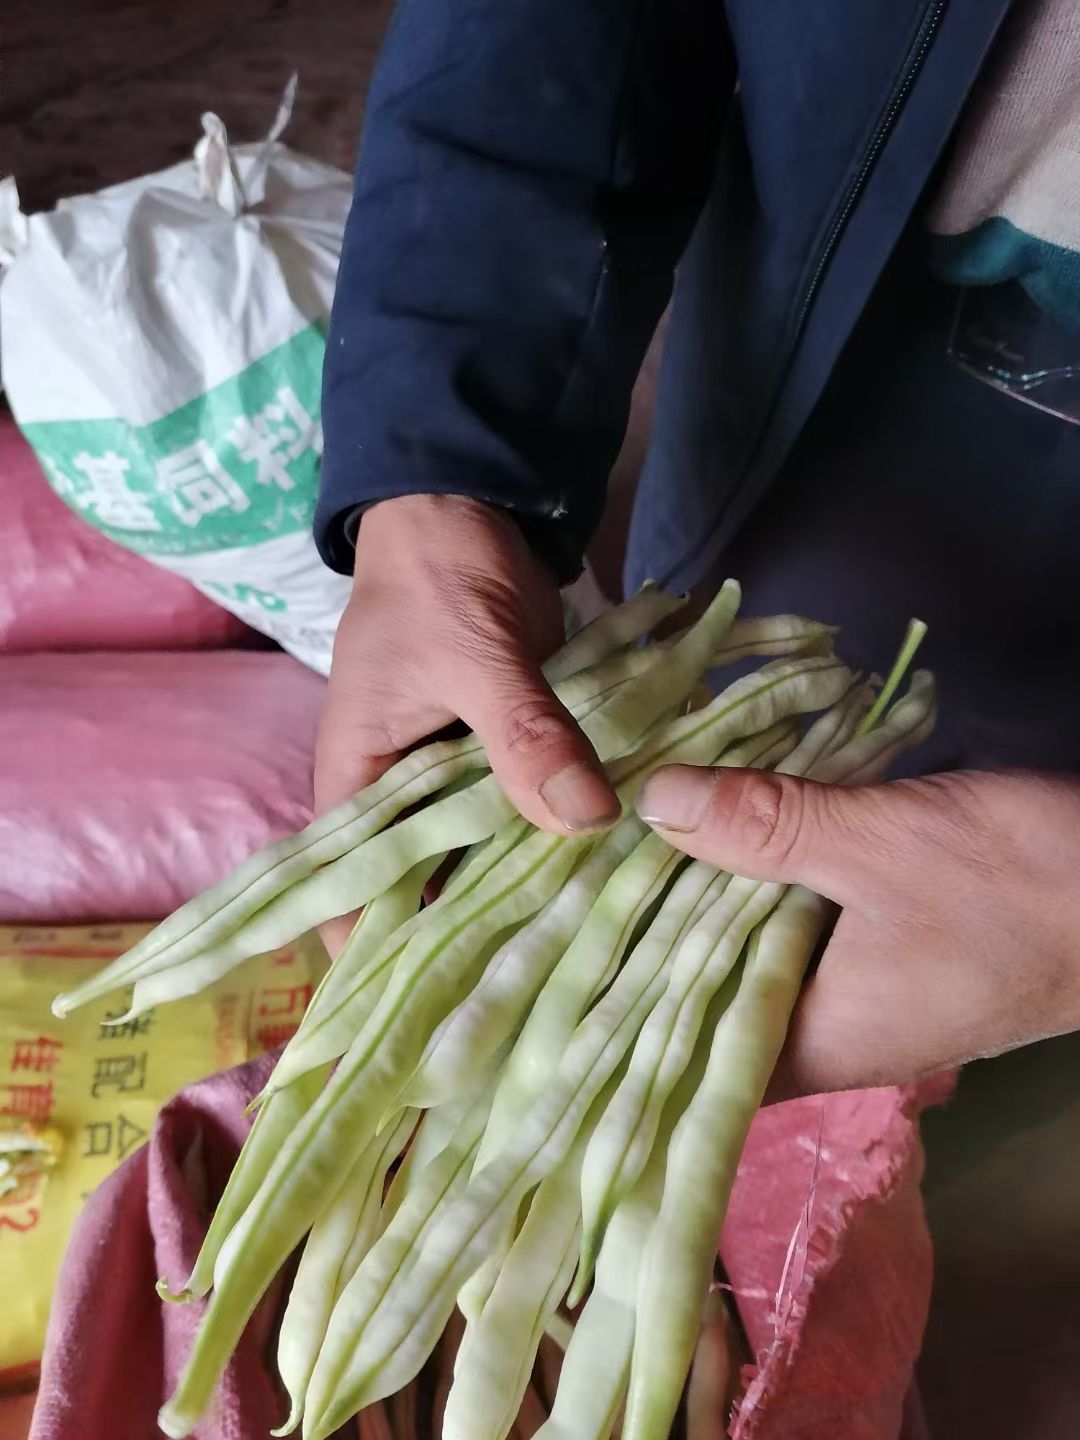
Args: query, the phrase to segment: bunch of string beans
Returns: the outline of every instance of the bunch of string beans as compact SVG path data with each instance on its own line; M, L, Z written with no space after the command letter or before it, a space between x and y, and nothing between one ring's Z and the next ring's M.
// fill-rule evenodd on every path
M922 632L916 622L884 687L861 683L833 654L831 628L793 615L737 620L738 587L728 581L701 619L666 641L641 642L682 603L650 587L570 640L547 666L548 679L594 745L624 805L624 817L603 835L560 837L535 830L511 810L474 736L417 749L343 807L250 860L222 885L186 905L111 966L54 1004L58 1015L121 987L131 989L129 1016L212 983L239 963L338 915L366 907L256 1102L257 1115L186 1284L171 1300L208 1299L187 1365L158 1422L168 1436L186 1436L197 1423L252 1312L294 1250L304 1245L278 1338L278 1368L292 1405L279 1432L324 1440L358 1411L405 1386L426 1363L457 1305L467 1322L443 1423L447 1440L503 1440L513 1425L545 1329L566 1330L564 1307L579 1307L543 1440L606 1440L621 1415L624 1440L661 1440L668 1435L693 1352L722 1219L745 1137L778 1057L806 967L829 919L824 901L800 889L745 880L684 857L636 818L631 803L652 769L670 762L764 767L841 784L871 781L934 724L934 684L918 671L902 699L893 698ZM753 657L768 662L701 701L705 673ZM465 851L436 901L422 905L425 885L450 854Z

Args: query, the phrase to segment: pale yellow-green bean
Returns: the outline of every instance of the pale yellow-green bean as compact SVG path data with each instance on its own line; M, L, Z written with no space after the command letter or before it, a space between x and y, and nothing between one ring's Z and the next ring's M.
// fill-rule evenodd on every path
M309 1386L304 1435L325 1433L322 1422L327 1408L337 1403L336 1388L339 1373L348 1360L352 1336L363 1327L366 1318L377 1310L387 1292L411 1271L423 1242L441 1208L466 1186L487 1111L487 1097L480 1098L468 1108L451 1135L434 1156L415 1174L391 1219L337 1299Z
M475 1170L463 1194L453 1199L434 1219L407 1277L382 1294L375 1309L358 1316L343 1312L339 1324L332 1320L323 1386L323 1408L315 1415L313 1398L311 1437L325 1437L354 1409L388 1392L422 1364L464 1280L476 1269L527 1191L563 1162L592 1110L603 1106L602 1091L609 1085L636 1030L662 987L663 965L680 928L676 923L673 934L638 961L635 970L614 1001L607 996L584 1022L568 1049L550 1094L538 1104L491 1163ZM704 866L694 893L706 904L715 876ZM676 895L671 914L685 916L688 896Z
M159 1282L159 1293L163 1298L186 1300L204 1297L213 1286L214 1268L221 1249L261 1184L286 1140L314 1103L325 1083L328 1071L324 1068L309 1073L279 1093L258 1112L215 1210L192 1272L179 1292L170 1292L164 1280Z
M321 867L330 865L373 837L405 809L476 770L486 769L486 760L478 739L473 734L460 740L439 742L406 756L377 781L342 806L317 819L300 834L278 842L249 859L222 883L187 903L119 959L82 986L57 998L53 1007L58 1016L168 964L178 964L220 944L260 910ZM620 687L649 670L662 656L651 651L623 652L587 671L570 674L556 685L556 693L579 720L587 720ZM628 632L633 639L646 613L668 613L669 601L636 597L637 618L628 628L615 613L598 621L589 648L598 652L597 633L607 628L615 645L621 645ZM598 725L603 736L613 731L609 705ZM692 643L683 654L692 657L697 653ZM723 634L714 622L711 633Z
M339 994L305 1019L286 1047L268 1083L266 1094L289 1083L297 1076L344 1055L371 1014L407 946L416 936L435 931L446 923L446 915L453 907L460 914L475 890L526 836L531 828L518 818L491 840L464 873L448 886L434 903L401 924L374 951L351 985L342 986Z
M663 1104L690 1059L710 1000L741 953L749 933L770 913L784 894L784 886L733 877L725 892L685 938L674 961L667 990L642 1027L636 1040L627 1073L608 1111L598 1123L585 1158L582 1181L583 1233L580 1280L589 1275L601 1234L615 1205L628 1191L651 1152ZM866 703L865 692L854 691L816 721L794 752L776 768L780 772L815 777L819 764L828 764L838 781L846 781L845 756L848 770L859 765L863 748L855 737ZM909 743L903 734L908 710L896 706L882 729L895 756L898 743Z
M608 1440L627 1390L636 1324L637 1294L641 1259L660 1208L667 1152L672 1132L700 1085L709 1056L712 1031L736 992L739 976L734 973L711 1002L703 1031L690 1062L666 1104L651 1155L631 1191L617 1206L601 1243L593 1286L570 1336L550 1417L537 1434L538 1440ZM577 1305L582 1284L576 1282L567 1303Z
M541 985L582 928L607 880L646 834L644 824L631 814L600 839L593 851L549 903L497 950L477 983L434 1033L422 1059L403 1096L405 1103L422 1106L440 1103L472 1085L493 1052L513 1034Z
M491 1290L480 1314L468 1324L456 1360L454 1378L444 1414L443 1440L506 1440L527 1387L545 1326L562 1301L572 1277L578 1242L580 1211L578 1187L581 1151L579 1146L564 1163L541 1183L531 1199L523 1224L497 1270Z
M636 595L597 618L577 631L543 667L546 678L553 684L595 666L613 652L642 639L687 603L687 595L668 596L654 582L648 581Z
M804 972L826 919L827 905L809 892L796 888L789 891L773 917L765 923L746 961L736 994L714 1029L705 1076L675 1129L669 1146L661 1206L643 1255L637 1301L636 1330L627 1407L622 1433L625 1440L667 1440L696 1344L703 1301L711 1279L716 1245L742 1148L780 1053Z
M407 1111L381 1136L363 1149L348 1173L338 1193L316 1221L304 1246L279 1331L277 1350L278 1371L290 1399L290 1413L284 1424L270 1433L276 1436L288 1435L298 1426L303 1412L307 1387L334 1303L373 1241L386 1173L408 1139L417 1119L416 1111Z
M408 949L370 1017L311 1110L288 1138L259 1190L220 1252L215 1270L215 1290L176 1393L163 1415L170 1426L192 1425L206 1405L215 1382L257 1302L275 1274L340 1183L357 1148L374 1135L394 1097L415 1066L434 1027L453 1004L469 952L468 919L453 917L442 935L413 937L417 955L410 962ZM588 841L565 840L535 831L506 861L493 894L476 895L476 912L507 926L523 919L544 901L545 885L557 888Z

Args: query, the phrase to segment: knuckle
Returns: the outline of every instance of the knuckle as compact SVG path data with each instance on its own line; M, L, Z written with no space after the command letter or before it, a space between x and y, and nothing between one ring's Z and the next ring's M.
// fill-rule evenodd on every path
M503 742L508 756L513 756L551 750L565 741L567 728L565 719L552 702L539 696L510 703L503 717L502 726Z
M772 864L783 866L800 848L805 827L805 807L802 787L785 783L778 775L760 774L751 777L741 786L734 818L734 824L745 846L751 853Z
M379 719L366 720L350 720L347 725L336 726L332 731L323 731L318 738L315 755L315 776L328 776L354 769L359 761L369 757L389 755L397 752L402 747L396 738L391 724Z
M393 754L406 747L409 742L409 735L407 730L401 727L396 717L381 715L357 723L352 739L354 747L362 753L381 756Z

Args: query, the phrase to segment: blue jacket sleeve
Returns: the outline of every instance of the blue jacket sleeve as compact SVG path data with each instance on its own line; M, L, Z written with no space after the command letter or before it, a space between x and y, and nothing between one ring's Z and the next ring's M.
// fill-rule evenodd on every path
M453 493L508 507L564 581L579 572L584 547L601 514L607 477L624 434L632 386L649 340L670 294L674 267L709 187L721 118L732 92L734 68L720 0L399 0L373 82L327 344L323 402L325 450L314 532L324 559L337 570L350 571L354 560L345 522L355 508L405 493Z

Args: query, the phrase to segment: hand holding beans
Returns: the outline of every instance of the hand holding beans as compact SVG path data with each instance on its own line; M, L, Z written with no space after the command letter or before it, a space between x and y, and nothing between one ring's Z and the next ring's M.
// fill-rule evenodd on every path
M797 1009L774 1090L779 1095L904 1081L1080 1026L1080 784L1068 777L1025 774L958 773L846 790L779 775L672 767L651 777L639 807L660 834L685 852L747 876L805 884L844 907L835 931Z

